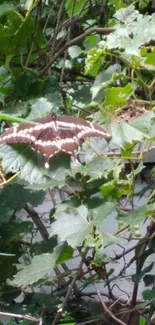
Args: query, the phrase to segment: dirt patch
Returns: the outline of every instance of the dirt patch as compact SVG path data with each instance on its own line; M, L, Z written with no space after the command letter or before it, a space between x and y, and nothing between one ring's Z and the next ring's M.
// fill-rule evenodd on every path
M135 100L131 100L133 101L129 103L124 107L119 109L115 116L115 121L118 123L125 122L129 123L130 122L136 118L148 112L148 111L145 104Z

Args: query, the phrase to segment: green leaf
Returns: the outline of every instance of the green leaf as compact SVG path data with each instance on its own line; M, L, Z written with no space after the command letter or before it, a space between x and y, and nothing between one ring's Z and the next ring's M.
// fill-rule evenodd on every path
M46 116L47 113L50 113L53 107L53 106L47 99L43 98L38 98L40 99L37 99L36 103L32 105L31 111L28 117L29 120L32 120L37 118L41 118L45 116Z
M146 134L145 134L137 129L126 123L122 123L118 124L112 125L111 131L112 135L112 141L115 145L116 144L121 147L125 142L129 143L136 142L141 142L145 137L146 139Z
M56 220L52 225L52 229L50 233L50 236L57 235L59 239L61 242L66 241L67 241L68 245L69 245L74 248L81 244L86 237L90 232L92 227L91 228L91 224L87 221L88 209L83 205L82 205L77 208L70 207L63 209L65 210L60 210L63 208L62 206L56 210L56 212L54 216Z
M99 152L95 153L92 150L88 151L87 151L85 155L85 164L78 164L80 163L75 160L72 160L71 165L71 170L72 176L74 176L79 173L84 176L90 175L89 183L92 180L98 179L103 177L107 178L109 173L114 170L114 169L118 164L119 166L120 160L118 159L109 159L104 157L104 155L102 158L102 153ZM96 150L96 147L94 147L94 150Z
M0 217L1 221L2 221L6 214L11 210L21 210L25 203L29 203L33 205L33 206L37 206L43 202L45 196L45 192L42 191L34 192L30 190L26 189L21 185L16 183L11 183L13 184L6 185L0 192L0 199L1 213Z
M74 206L60 205L56 210L54 217L56 220L52 225L52 230L49 236L57 235L61 242L66 241L70 246L74 248L81 244L84 240L90 233L95 224L99 228L107 216L114 210L114 203L110 202L106 202L98 207L88 210L86 206L82 205L76 208ZM92 221L88 221L87 217L90 213Z
M144 133L148 135L150 134L151 127L154 127L152 126L153 122L154 117L155 119L155 115L154 111L149 111L151 112L148 112L138 117L132 121L130 123L131 126Z
M87 36L84 41L84 46L86 51L89 51L96 46L97 46L97 45L99 41L100 40L99 35L89 35L91 36Z
M124 222L122 223L130 224L128 225L133 226L139 224L148 216L153 214L153 209L154 211L155 205L153 204L146 204L141 206L136 209L129 212L120 211L119 209L118 214L119 221Z
M44 158L40 155L34 152L26 145L17 144L12 146L6 145L0 145L0 156L3 160L2 165L6 172L12 172L14 173L19 172L18 177L26 182L26 184L30 188L38 190L56 187L64 186L66 182L66 178L69 174L70 161L70 157L64 154L55 156L50 160L50 164L51 168L49 170L45 169L44 164Z
M148 290L144 290L142 294L143 295L143 299L145 300L149 300L147 301L154 299L155 297L155 289L150 289L152 290L146 289Z
M1 45L0 49L0 53L5 55L15 53L18 46L20 46L27 41L28 38L33 34L35 27L35 22L32 18L31 16L27 16L25 19L15 11L12 11L7 13L5 19L3 14L2 19L0 16L0 24L3 24L3 26L0 30L0 41Z
M43 89L44 85L43 81L40 79L38 77L36 73L32 71L28 71L26 70L15 79L14 84L14 90L19 98L20 99L25 100L29 98L36 97L38 97Z
M105 40L100 42L100 48L105 49L120 49L120 56L135 67L140 65L145 66L144 61L140 54L141 49L142 45L148 44L150 41L155 39L155 19L153 15L144 15L140 14L138 10L135 10L134 6L130 5L125 8L122 8L116 12L114 16L116 19L115 31L109 34Z
M116 198L117 192L117 188L116 184L112 181L110 182L108 182L102 185L101 188L101 193L102 193L104 198L107 199L109 197Z
M10 3L6 2L2 2L4 3L0 4L0 17L11 11L13 11L15 8L16 7L12 4L14 3L8 2Z
M35 255L32 261L29 265L25 266L15 275L14 279L11 284L15 286L21 287L25 287L32 284L36 283L41 279L43 279L46 275L46 279L51 276L50 275L51 271L54 267L54 266L59 264L59 262L58 261L60 257L60 262L62 259L63 263L66 259L67 257L67 261L72 255L71 249L67 254L65 253L64 255L64 245L60 245L55 248L52 254L47 253L36 256Z
M94 260L92 261L96 264L95 265L99 266L103 266L104 263L109 262L110 258L108 257L107 256L105 252L102 247L98 249L95 253Z
M33 228L33 223L29 221L22 221L18 220L18 219L13 222L15 223L12 223L8 224L6 219L5 217L5 222L3 222L0 226L1 239L8 243L9 244L10 242L10 245L12 241L17 241L22 239L26 234L30 234Z
M55 237L51 238L50 238L46 241L37 242L33 244L30 250L32 255L32 256L37 255L39 255L45 253L52 253L53 249L57 246L57 241Z
M98 228L102 225L104 220L114 211L115 207L115 203L113 202L105 202L99 205L95 208L91 209L90 211L93 216L93 221L92 219L91 223L93 227L94 225L98 227Z
M127 100L128 99L130 98L133 92L133 88L131 84L128 83L125 87L113 87L105 89L105 99L103 103L103 109L109 111L115 111L116 108L121 106L125 104Z
M88 53L85 64L85 73L90 75L96 77L99 70L104 63L105 61L105 51L101 49L92 48L92 50Z
M80 16L79 17L79 18L84 16L87 13L88 9L86 9L82 10L82 9L86 3L84 0L76 0L76 2L74 2L71 0L67 0L65 3L65 5L66 11L69 17L71 17L73 13L74 16L75 15L80 13L81 12Z
M152 46L149 52L148 49L145 48L141 49L140 55L141 53L141 55L144 59L144 64L146 65L150 65L152 66L152 70L155 65L155 47Z
M73 59L79 56L82 52L82 50L79 46L75 45L71 47L69 47L68 52L71 58Z
M139 283L143 276L147 273L151 271L154 265L154 262L153 262L151 263L149 264L151 265L146 266L143 270L137 273L132 276L132 281L137 284Z
M127 6L124 2L123 0L109 0L109 5L113 5L115 9L115 10L119 10L119 9Z
M67 245L68 244L64 243L61 248L60 254L56 262L56 266L57 265L61 264L67 261L73 257L73 253L74 251L72 247Z
M105 70L99 73L99 74L96 78L94 83L91 89L92 95L92 100L94 100L96 96L97 96L100 90L103 89L107 86L112 82L112 76L114 72L120 72L121 70L121 66L119 64L115 64L113 65L112 65Z
M140 316L139 321L139 325L146 325L146 318L142 316Z
M155 276L151 274L147 274L149 275L145 275L143 278L143 280L145 284L145 286L149 286L154 284L155 278Z
M109 233L103 233L101 234L97 234L96 238L95 238L91 235L90 235L86 238L85 245L89 247L95 247L96 249L97 251L97 249L102 247L102 249L105 248L105 247L115 243L118 243L119 241L118 237L115 236Z

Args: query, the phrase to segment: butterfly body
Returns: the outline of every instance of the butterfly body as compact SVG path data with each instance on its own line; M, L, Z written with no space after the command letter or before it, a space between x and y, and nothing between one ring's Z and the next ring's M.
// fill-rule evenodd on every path
M83 119L70 116L56 116L52 114L46 117L34 120L37 124L22 123L18 125L11 127L0 136L0 144L5 143L9 144L20 143L27 143L31 145L32 150L36 151L42 154L45 158L45 167L49 168L48 167L48 162L50 158L60 151L65 152L71 155L74 155L74 153L82 144L87 137L100 137L104 138L109 141L112 136L101 127L95 123L92 123Z

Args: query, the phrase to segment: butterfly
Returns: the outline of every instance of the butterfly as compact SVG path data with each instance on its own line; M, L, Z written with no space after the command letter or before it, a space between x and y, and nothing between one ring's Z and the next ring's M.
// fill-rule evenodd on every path
M53 156L59 152L65 152L70 155L74 155L75 152L82 144L87 137L99 137L104 138L108 141L112 140L111 139L111 135L100 126L95 123L90 122L82 118L64 115L60 116L56 116L55 114L51 114L43 118L35 119L33 124L27 123L23 123L14 126L10 128L6 131L0 135L0 144L4 143L9 144L25 143L30 144L31 149L42 154L45 158L45 167L49 169L49 159Z

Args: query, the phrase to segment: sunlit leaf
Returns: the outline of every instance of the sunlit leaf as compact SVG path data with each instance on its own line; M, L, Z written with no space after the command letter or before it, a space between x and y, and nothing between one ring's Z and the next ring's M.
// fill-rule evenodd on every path
M25 287L34 283L38 283L38 280L43 279L46 275L46 277L50 277L51 272L57 262L60 256L60 262L61 260L65 261L65 255L63 255L63 260L61 255L64 250L64 245L60 246L57 246L51 254L48 253L39 255L34 257L29 265L24 266L20 267L22 268L16 275L13 280L12 285L20 287ZM67 254L66 256L67 260L69 256L71 257L71 253L70 255Z
M155 205L153 204L145 204L147 205L143 205L135 209L130 211L131 212L120 211L119 209L118 215L119 221L123 221L121 222L131 225L129 226L133 226L141 223L144 219L145 218L150 215L150 217L153 213L153 209L154 211Z
M111 82L112 76L114 72L120 72L121 70L121 66L118 64L113 64L115 65L111 65L110 67L103 71L99 73L99 74L96 78L94 83L91 89L92 94L92 98L94 101L94 99L98 94L100 90L105 88L105 86L108 86Z
M124 87L113 87L105 89L105 99L103 103L103 109L109 111L115 111L116 108L126 103L127 99L129 99L133 92L133 88L132 88L131 84L128 84Z
M147 135L137 129L126 123L119 123L121 124L116 124L112 126L111 130L112 134L112 139L113 143L118 144L116 145L122 146L125 142L130 143L131 143L134 141L141 142L146 136Z
M75 45L71 47L68 49L68 50L70 57L73 59L79 56L82 52L82 50L79 46Z

